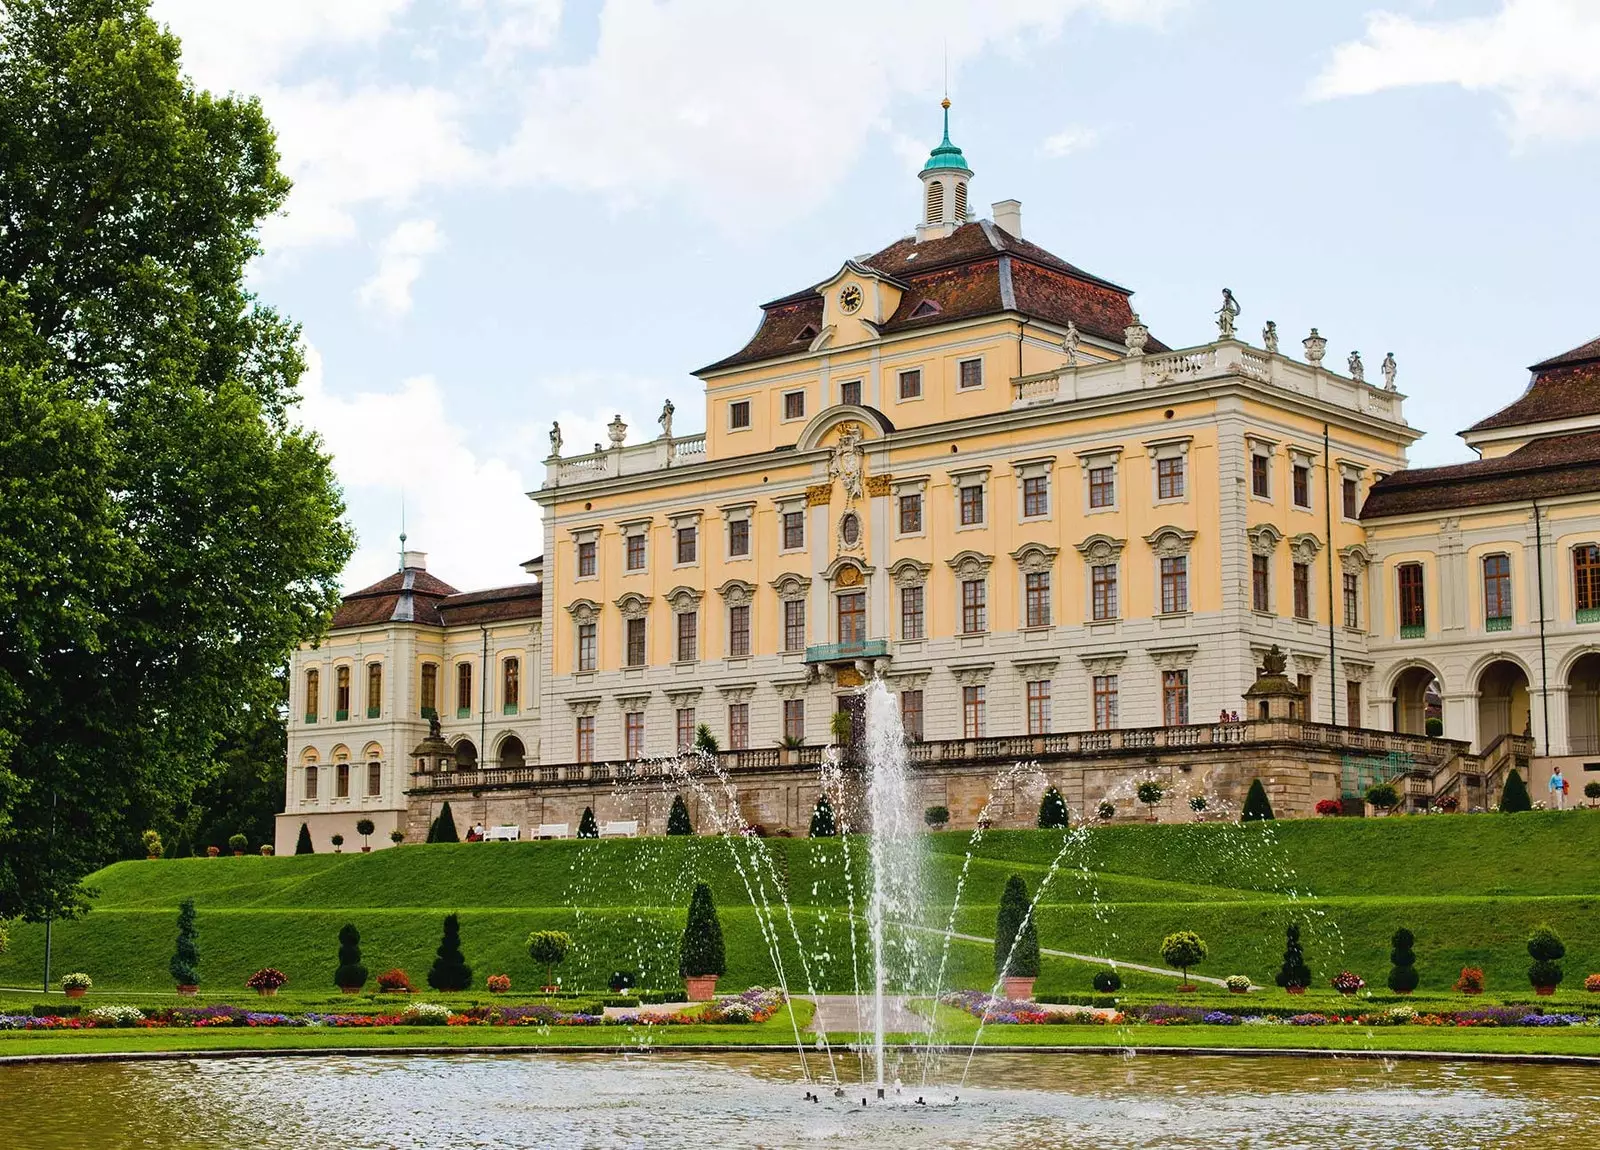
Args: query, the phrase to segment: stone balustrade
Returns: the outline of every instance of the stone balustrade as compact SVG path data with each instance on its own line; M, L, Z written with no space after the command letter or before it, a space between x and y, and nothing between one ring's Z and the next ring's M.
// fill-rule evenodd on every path
M546 459L546 478L543 487L571 486L600 480L647 473L703 461L706 453L706 435L701 433L670 438L662 437L648 442L612 448L577 456Z

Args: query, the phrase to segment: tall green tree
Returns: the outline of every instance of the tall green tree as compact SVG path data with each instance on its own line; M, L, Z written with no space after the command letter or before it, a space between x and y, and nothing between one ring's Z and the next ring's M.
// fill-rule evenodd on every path
M1504 813L1518 813L1532 810L1532 801L1527 787L1519 771L1514 768L1508 773L1497 808Z
M994 957L996 977L1037 978L1040 970L1040 953L1035 924L1031 912L1031 904L1024 881L1020 876L1013 874L1007 880L997 911Z
M0 917L69 914L82 907L81 877L119 852L129 813L180 808L218 771L217 749L278 704L274 673L299 643L317 636L337 601L339 574L353 547L341 497L320 442L292 418L303 361L297 327L257 300L243 283L262 221L279 210L288 191L271 128L254 98L211 96L182 77L177 39L148 17L145 0L7 0L0 8L0 395L0 748Z
M1258 778L1253 780L1248 790L1245 802L1242 809L1240 818L1241 822L1274 820L1274 813L1262 782Z

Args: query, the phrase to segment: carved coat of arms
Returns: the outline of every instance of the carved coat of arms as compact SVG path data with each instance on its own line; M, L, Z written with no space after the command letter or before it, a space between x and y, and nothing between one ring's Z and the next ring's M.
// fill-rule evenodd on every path
M863 497L865 459L860 426L852 422L843 425L840 437L833 449L828 471L830 478L840 480L848 501L852 502Z

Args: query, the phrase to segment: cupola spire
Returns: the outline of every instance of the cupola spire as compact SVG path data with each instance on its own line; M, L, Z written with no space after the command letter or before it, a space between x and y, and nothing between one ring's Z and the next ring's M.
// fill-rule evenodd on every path
M917 230L918 242L947 236L968 220L968 184L973 174L960 148L950 140L949 113L951 102L946 95L942 102L944 128L942 140L931 152L918 177L924 185L923 200L923 218Z

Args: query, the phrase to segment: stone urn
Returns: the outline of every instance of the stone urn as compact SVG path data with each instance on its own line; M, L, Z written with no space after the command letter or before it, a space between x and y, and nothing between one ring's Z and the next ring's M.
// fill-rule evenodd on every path
M714 996L716 984L719 976L714 974L702 976L684 976L686 1001L699 1002L711 1001Z
M1008 977L1002 980L1003 995L1008 1001L1031 1002L1033 998L1034 986L1037 978L1031 977Z

